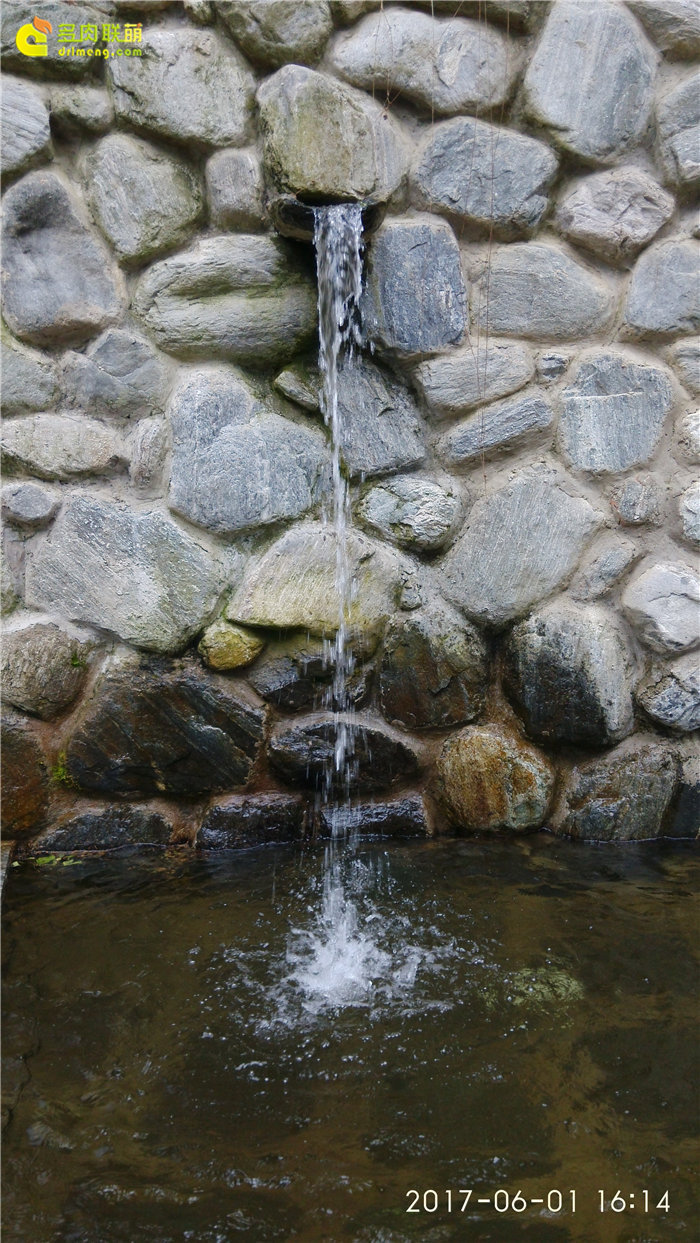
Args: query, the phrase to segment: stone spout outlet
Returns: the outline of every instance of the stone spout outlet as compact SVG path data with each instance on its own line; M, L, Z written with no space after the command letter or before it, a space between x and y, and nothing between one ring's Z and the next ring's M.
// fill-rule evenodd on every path
M327 206L344 201L352 201L336 199L312 202L310 197L287 194L279 196L270 203L269 208L273 224L276 230L285 237L312 243L314 235L314 207ZM362 221L364 234L368 235L376 231L383 219L386 212L386 203L369 200L362 204Z

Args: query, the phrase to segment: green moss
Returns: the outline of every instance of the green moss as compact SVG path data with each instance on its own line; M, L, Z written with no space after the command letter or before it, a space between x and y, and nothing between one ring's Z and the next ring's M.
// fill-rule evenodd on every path
M56 763L52 768L50 773L51 779L55 784L63 786L67 788L74 788L76 784L67 767L66 752L59 752Z
M77 652L73 652L70 659L70 663L72 667L77 668L86 668L86 662L80 656Z

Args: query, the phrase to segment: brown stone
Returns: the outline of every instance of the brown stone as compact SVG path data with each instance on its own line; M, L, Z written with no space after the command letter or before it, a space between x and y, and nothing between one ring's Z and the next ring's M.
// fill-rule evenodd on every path
M474 720L483 709L488 669L487 652L479 631L448 606L435 604L390 622L385 640L380 675L380 698L382 710L387 719L410 728L443 728Z
M521 830L539 828L545 821L554 785L554 770L541 753L504 727L490 725L482 727L468 727L447 740L437 762L436 796L455 827L473 831L506 829Z
M5 701L22 710L46 720L56 717L73 703L83 686L87 673L87 661L94 644L72 636L53 623L38 623L7 631L3 639L2 668L3 693Z
M20 836L31 836L39 832L45 821L48 805L48 776L43 754L37 738L29 725L13 715L8 715L2 720L2 837L9 838Z

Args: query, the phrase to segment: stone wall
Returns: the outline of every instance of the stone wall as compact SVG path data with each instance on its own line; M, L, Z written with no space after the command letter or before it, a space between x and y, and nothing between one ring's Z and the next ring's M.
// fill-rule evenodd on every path
M697 755L690 736L700 723L699 610L700 462L697 215L700 17L695 0L390 4L365 0L70 4L3 5L3 429L5 833L32 850L72 850L136 842L235 846L329 831L319 793L334 734L327 647L336 622L328 433L319 414L315 282L311 247L280 238L269 223L280 193L321 201L368 198L388 208L367 248L362 364L341 374L345 466L354 494L352 630L356 663L350 688L358 719L355 795L364 827L389 833L536 829L601 840L694 835L698 820ZM16 28L37 16L51 23L46 56L26 57L15 47Z

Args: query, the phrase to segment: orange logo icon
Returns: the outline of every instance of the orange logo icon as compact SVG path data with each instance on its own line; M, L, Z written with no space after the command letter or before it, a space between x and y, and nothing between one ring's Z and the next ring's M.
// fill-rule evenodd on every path
M35 16L32 22L24 25L17 31L15 43L18 49L22 54L32 57L48 55L47 34L52 32L52 26L50 22Z

